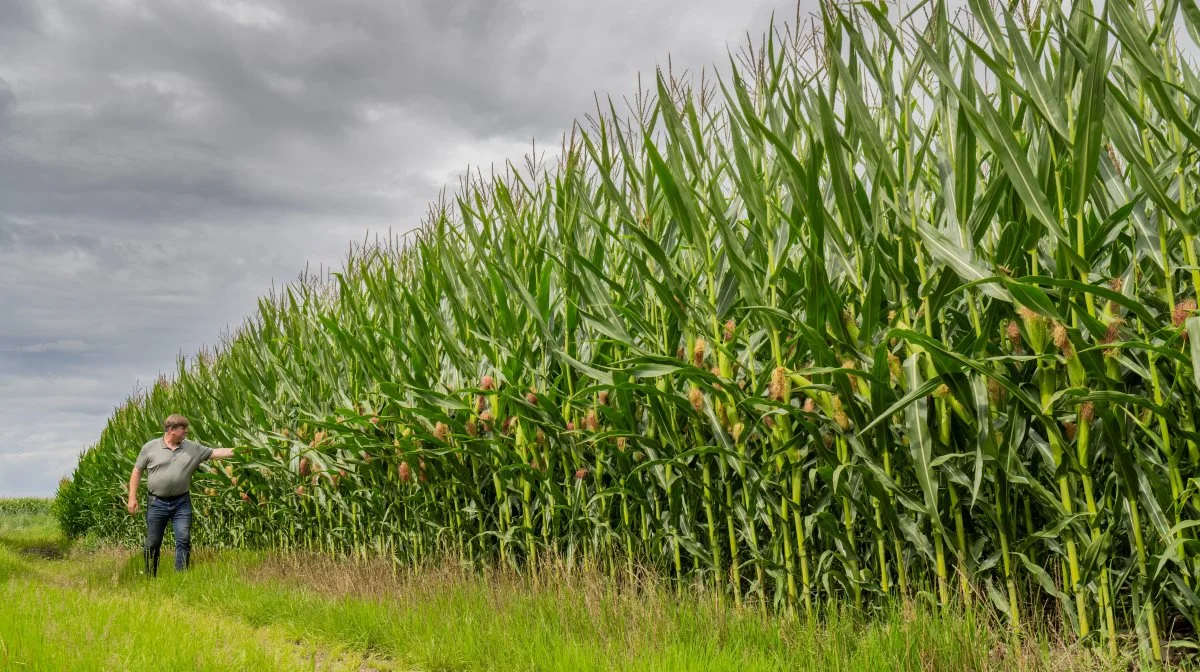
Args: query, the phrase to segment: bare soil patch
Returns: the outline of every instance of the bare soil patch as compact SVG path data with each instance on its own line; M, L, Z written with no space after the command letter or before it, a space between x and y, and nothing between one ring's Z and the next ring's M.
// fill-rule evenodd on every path
M19 554L45 560L60 560L65 558L65 553L59 544L37 544L20 548Z

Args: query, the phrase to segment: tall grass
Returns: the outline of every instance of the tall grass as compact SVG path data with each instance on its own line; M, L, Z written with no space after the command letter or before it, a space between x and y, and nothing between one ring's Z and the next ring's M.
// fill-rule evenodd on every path
M734 610L701 593L678 590L661 579L648 577L635 588L616 586L594 567L565 571L565 567L544 567L538 578L497 567L482 574L449 562L396 571L383 558L356 563L314 552L201 550L191 572L163 574L151 583L142 578L140 554L74 543L64 558L49 560L12 551L15 532L20 546L36 537L45 546L61 543L58 533L36 522L22 527L0 516L0 669L157 669L165 665L200 669L509 670L873 670L1124 669L1125 660L1106 663L1080 645L1066 646L1043 635L1013 647L988 607L937 611L909 601L868 619L845 604L833 609L822 622L777 619L749 610Z
M412 238L356 249L329 280L307 276L266 299L237 334L121 406L58 494L63 529L133 542L141 522L123 512L122 489L137 449L171 411L187 413L203 441L244 446L234 466L199 477L199 543L310 548L412 561L442 554L536 570L542 554L601 563L613 576L640 565L681 580L699 579L733 604L816 616L830 603L877 611L902 594L940 605L987 600L1016 632L1047 617L1114 656L1122 638L1135 633L1144 657L1161 660L1169 623L1200 624L1196 516L1200 450L1193 416L1200 382L1196 252L1199 79L1177 44L1200 27L1195 0L1140 5L1124 0L995 8L973 0L953 19L944 3L824 5L812 32L784 27L731 57L731 74L718 82L658 75L653 96L639 96L624 117L611 102L574 128L554 164L537 159L489 178L477 173L437 205Z

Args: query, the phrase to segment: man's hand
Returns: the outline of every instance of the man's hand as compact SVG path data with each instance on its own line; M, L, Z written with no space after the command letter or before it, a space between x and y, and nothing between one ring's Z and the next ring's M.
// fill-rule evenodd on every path
M234 452L234 448L214 448L210 459L214 460L219 459L229 458L233 456Z
M130 498L127 504L127 508L130 514L136 514L138 509L138 501L134 498Z

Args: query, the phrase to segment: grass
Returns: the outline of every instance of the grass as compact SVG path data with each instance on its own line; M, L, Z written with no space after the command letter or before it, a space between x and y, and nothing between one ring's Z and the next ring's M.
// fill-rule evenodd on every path
M383 579L338 587L348 572L324 562L307 566L303 560L237 554L218 564L203 565L189 577L169 577L170 590L190 603L234 613L252 623L278 625L292 631L383 653L423 669L719 670L862 669L884 665L889 669L924 669L927 659L961 660L960 669L985 669L989 650L978 646L981 634L974 623L911 619L897 613L882 624L861 630L853 621L833 622L817 628L784 624L752 614L733 614L696 598L655 591L634 595L615 593L594 580L537 586L516 577L473 578L450 570L432 570L394 583Z
M69 549L45 518L0 515L0 669L39 670L245 669L298 670L331 670L394 669L358 652L344 651L335 646L292 638L278 628L259 627L219 611L199 608L158 587L129 581L129 553L111 548ZM62 549L61 557L39 551L47 548Z
M40 579L27 577L7 581L0 589L0 634L4 642L0 654L0 668L30 670L102 670L181 669L212 670L243 669L301 670L313 669L312 660L329 655L313 644L297 644L268 628L256 628L236 619L224 619L220 614L200 610L161 594L149 602L136 593L47 585ZM354 661L341 658L325 669L360 669Z
M973 610L951 610L941 615L910 601L868 621L836 607L818 624L763 616L758 611L725 608L688 589L676 593L663 583L643 583L635 590L614 587L600 572L567 572L549 566L537 579L508 572L477 573L448 564L394 572L387 563L343 561L320 555L198 550L192 571L177 575L166 558L158 581L144 579L137 550L88 543L66 544L45 514L0 514L0 669L45 670L139 669L420 670L896 670L1103 669L1085 648L1063 644L1045 635L1014 649L990 615Z

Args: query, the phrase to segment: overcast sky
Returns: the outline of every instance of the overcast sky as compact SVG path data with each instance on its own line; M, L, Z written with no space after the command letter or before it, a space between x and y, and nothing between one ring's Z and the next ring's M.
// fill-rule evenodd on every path
M465 168L521 159L535 137L539 147L554 148L574 120L593 110L593 95L630 96L670 56L677 70L722 66L750 32L757 41L775 11L780 21L794 17L794 0L372 0L241 2L234 0L0 0L0 496L49 496L128 394L242 321L271 286L290 282L307 266L339 266L352 240L414 228L444 185L454 187Z

